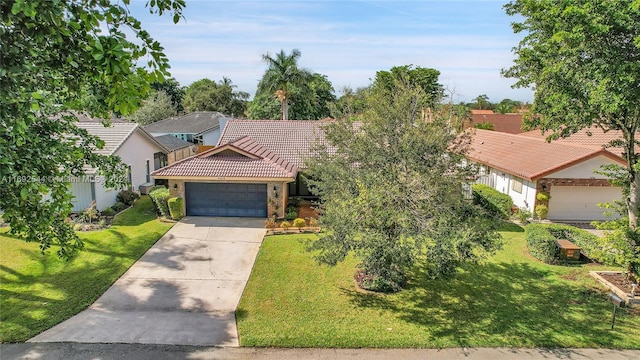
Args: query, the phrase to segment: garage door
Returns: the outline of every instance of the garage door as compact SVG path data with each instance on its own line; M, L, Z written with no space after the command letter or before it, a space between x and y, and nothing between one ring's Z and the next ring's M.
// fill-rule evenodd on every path
M267 189L266 184L245 184L223 183L185 183L185 190L187 216L211 216L234 217L256 217L267 218Z
M580 220L584 221L591 220L605 220L607 219L603 214L604 209L598 207L597 203L610 202L621 199L621 189L616 187L558 186L551 187L548 218L551 220Z

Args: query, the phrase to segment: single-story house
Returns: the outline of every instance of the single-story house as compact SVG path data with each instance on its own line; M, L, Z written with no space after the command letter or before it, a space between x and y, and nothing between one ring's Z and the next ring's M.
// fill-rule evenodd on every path
M216 145L219 139L222 129L225 123L229 118L223 114L218 112L195 112L180 116L167 118L145 126L144 129L154 136L171 135L188 142L198 145Z
M308 196L309 192L300 173L304 166L304 158L310 155L315 144L324 141L324 133L321 128L325 121L239 120L235 119L227 121L216 147L193 156L174 163L151 174L156 179L167 179L172 196L184 198L184 210L187 215L257 217L264 218L272 216L283 217L288 196Z
M475 129L472 139L471 148L466 157L480 165L478 182L483 183L511 196L516 206L528 208L532 213L538 203L536 196L540 191L550 194L548 219L559 221L585 221L606 219L601 208L597 204L621 199L622 195L620 188L611 185L605 176L594 172L603 165L614 164L625 165L622 155L614 149L604 148L603 138L581 138L588 133L574 135L566 140L547 142L538 130L524 134L511 134L494 131Z
M111 120L111 127L105 127L100 120L93 120L84 118L76 124L80 128L86 129L90 134L97 136L104 141L103 149L95 150L98 154L119 156L124 164L129 165L128 180L132 189L137 190L142 185L152 183L151 172L158 169L166 164L166 155L169 151L150 134L142 129L137 123ZM72 179L71 189L74 196L73 202L73 211L78 212L87 209L94 200L98 210L103 210L115 204L117 194L121 189L107 189L103 180L99 175L98 169L85 166L85 176L80 179Z

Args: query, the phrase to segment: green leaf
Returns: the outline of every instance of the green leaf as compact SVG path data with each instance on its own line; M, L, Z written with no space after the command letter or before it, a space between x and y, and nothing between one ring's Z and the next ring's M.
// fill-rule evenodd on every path
M36 102L32 102L34 103L31 103L30 107L32 111L36 111L40 110L40 105Z
M28 188L24 187L20 190L20 196L22 200L26 200L28 198L29 194L29 192Z

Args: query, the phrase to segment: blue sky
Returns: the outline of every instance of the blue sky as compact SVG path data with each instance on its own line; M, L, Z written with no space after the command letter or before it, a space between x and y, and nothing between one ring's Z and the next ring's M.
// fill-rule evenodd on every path
M170 61L172 75L184 86L202 78L219 80L226 75L241 90L253 95L266 66L261 58L263 54L298 48L302 54L300 65L314 72L327 75L338 95L344 86L357 87L369 85L377 70L387 70L394 66L412 64L441 71L440 82L453 92L454 101L470 101L480 94L487 94L493 103L505 98L531 102L534 93L529 89L512 89L513 80L500 77L500 69L511 65L513 58L511 48L517 45L522 35L512 33L510 22L514 20L506 15L502 8L505 1L279 1L230 1L186 0L185 19L174 25L170 16L160 17L149 15L144 8L145 0L133 0L130 8L134 16L138 17L154 39L161 42Z

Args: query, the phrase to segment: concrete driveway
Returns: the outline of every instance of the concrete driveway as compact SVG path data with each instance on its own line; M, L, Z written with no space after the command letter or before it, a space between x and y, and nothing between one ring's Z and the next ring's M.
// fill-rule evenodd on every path
M265 232L263 219L188 217L175 225L93 304L89 308L64 322L32 338L29 342L133 343L226 346L239 346L234 312L247 282Z

